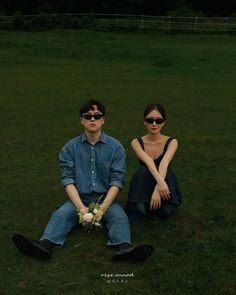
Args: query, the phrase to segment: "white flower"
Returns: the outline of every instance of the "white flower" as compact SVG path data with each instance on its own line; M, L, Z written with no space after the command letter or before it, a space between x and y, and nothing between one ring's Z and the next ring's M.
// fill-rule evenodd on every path
M93 218L93 214L91 213L85 213L83 216L84 221L90 223L91 223L91 222Z
M101 224L97 222L96 221L95 226L97 226L97 227L101 226Z
M96 208L94 208L93 213L96 214L100 211Z

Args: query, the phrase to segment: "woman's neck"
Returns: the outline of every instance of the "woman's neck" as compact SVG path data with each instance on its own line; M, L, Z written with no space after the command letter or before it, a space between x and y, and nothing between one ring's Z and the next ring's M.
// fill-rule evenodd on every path
M152 134L148 133L147 135L147 139L154 142L155 141L160 141L163 136L161 133L156 134Z

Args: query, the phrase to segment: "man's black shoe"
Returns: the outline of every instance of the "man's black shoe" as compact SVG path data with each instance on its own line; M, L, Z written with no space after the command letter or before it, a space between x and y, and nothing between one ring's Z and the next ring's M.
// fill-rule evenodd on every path
M141 262L145 260L153 253L154 249L152 245L143 245L135 247L130 247L130 248L118 251L114 256L113 255L112 261L119 262L130 262L132 263Z
M29 239L23 236L18 234L14 234L12 238L13 242L19 250L22 253L28 256L35 257L36 259L43 260L49 260L51 257L51 251L50 251L42 246L42 244L38 241Z

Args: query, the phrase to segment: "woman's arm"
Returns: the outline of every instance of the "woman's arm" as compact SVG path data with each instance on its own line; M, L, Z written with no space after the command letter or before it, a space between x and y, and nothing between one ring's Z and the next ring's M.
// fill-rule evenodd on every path
M173 139L169 144L166 152L163 158L160 163L159 168L159 173L164 180L166 177L168 167L175 154L178 147L178 143L176 139Z
M153 176L157 182L158 186L158 190L162 198L163 197L168 197L170 193L169 189L166 183L163 178L158 171L154 162L152 158L144 151L140 145L140 144L137 139L133 139L131 143L131 146L134 151L136 155L141 161L145 163L150 172Z

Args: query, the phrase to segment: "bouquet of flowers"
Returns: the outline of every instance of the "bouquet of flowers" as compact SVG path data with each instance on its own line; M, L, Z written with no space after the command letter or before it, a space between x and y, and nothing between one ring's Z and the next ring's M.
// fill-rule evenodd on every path
M89 232L91 229L95 228L97 229L102 227L101 222L102 217L104 213L102 209L98 203L94 203L94 202L89 204L87 213L85 210L81 209L80 209L78 213L79 219L79 224L80 222L83 226L85 230Z

